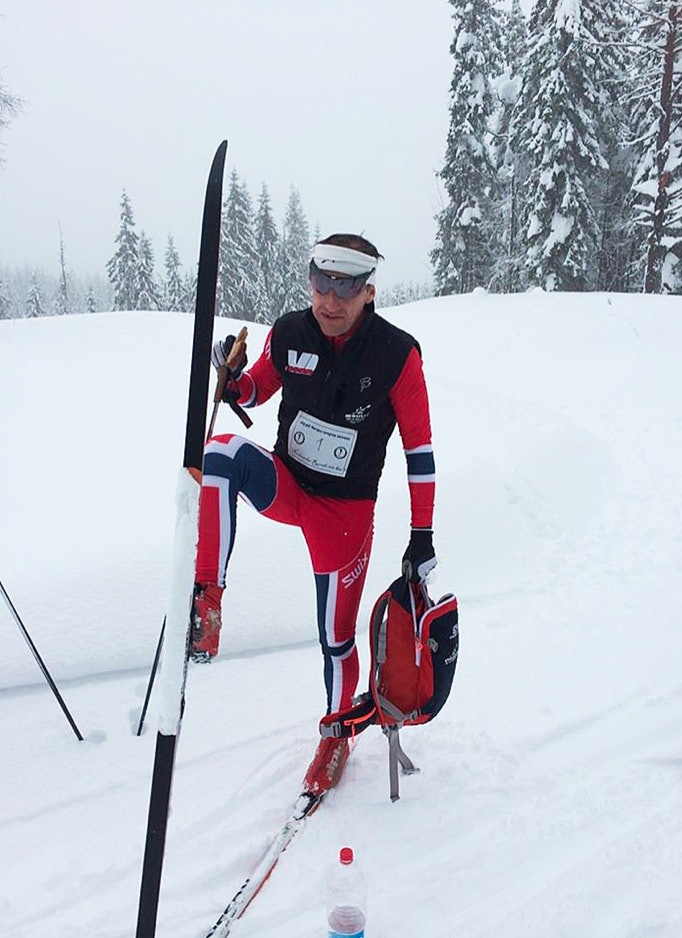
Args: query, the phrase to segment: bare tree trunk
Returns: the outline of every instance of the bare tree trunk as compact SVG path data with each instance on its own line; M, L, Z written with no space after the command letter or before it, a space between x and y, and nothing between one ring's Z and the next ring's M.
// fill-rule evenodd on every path
M666 224L666 214L669 202L668 188L672 180L671 174L665 168L670 146L669 140L673 105L672 89L673 83L677 34L678 2L671 2L668 12L668 21L659 104L660 113L656 147L656 158L658 177L658 189L654 207L651 229L647 240L648 246L646 263L644 292L649 293L661 293L663 284L662 280L663 266L667 251L663 241Z
M58 291L58 313L63 314L67 314L70 312L69 307L68 282L66 269L65 252L62 228L59 222L59 245L60 273Z
M518 284L514 282L517 278L514 268L514 260L516 248L518 221L517 194L517 182L515 170L512 170L509 189L509 231L507 249L507 265L506 292L511 293Z

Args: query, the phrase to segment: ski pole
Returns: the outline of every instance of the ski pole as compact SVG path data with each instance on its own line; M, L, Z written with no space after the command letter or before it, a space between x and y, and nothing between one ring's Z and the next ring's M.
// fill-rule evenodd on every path
M33 655L48 685L52 691L78 740L83 742L83 738L60 693L15 607L10 598L2 582L0 580L0 591Z
M164 617L153 661L144 701L136 734L138 737L141 735L157 671L163 644L166 622L166 615Z
M207 434L207 441L212 436L219 407L229 375L230 369L236 362L245 345L248 329L244 326L237 335L225 364L219 368L216 387L213 400L214 404ZM235 400L231 400L227 402L248 430L252 425L252 420Z

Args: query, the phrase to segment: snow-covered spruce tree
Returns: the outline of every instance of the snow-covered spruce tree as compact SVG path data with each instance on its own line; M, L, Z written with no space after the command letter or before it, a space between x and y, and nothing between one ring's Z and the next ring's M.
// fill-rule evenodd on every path
M303 309L310 304L309 269L311 250L309 225L305 216L300 195L297 189L292 185L285 214L282 238L283 249L288 259L284 264L280 263L280 272L291 281L283 287L289 298L289 308Z
M160 292L154 276L154 257L151 242L144 232L141 232L139 242L138 294L136 309L141 310L158 310L160 306Z
M163 288L163 308L172 311L186 311L185 307L186 299L182 278L180 274L181 264L179 255L172 237L169 233L167 242L164 260L165 266L165 278Z
M196 305L197 286L198 274L198 264L193 271L186 272L183 281L183 308L190 313L194 312Z
M633 186L636 204L636 222L644 244L642 252L644 260L644 291L648 293L682 293L682 4L676 0L644 0L639 31L642 41L642 49L637 62L639 98L637 148L640 155Z
M527 162L528 176L521 184L521 203L524 207L525 273L528 282L550 290L587 290L594 286L594 259L599 243L599 222L589 195L589 182L595 174L607 169L600 147L595 122L601 101L594 77L598 26L606 5L602 0L537 0L529 21L529 43L520 95L512 120L511 145L516 157Z
M512 115L521 89L521 76L527 43L527 25L519 0L513 0L510 11L500 11L503 63L503 73L492 82L496 100L495 110L490 121L492 154L497 176L497 183L493 197L494 213L499 228L498 237L499 247L494 258L491 274L491 289L508 293L517 291L520 287L518 243L519 229L519 180L524 178L520 156L516 158L510 144L510 130Z
M5 320L15 318L14 305L7 286L2 277L0 275L0 320Z
M120 205L120 228L115 240L117 246L114 256L107 262L107 273L114 290L113 310L133 310L138 308L139 286L139 238L136 232L131 202L124 189Z
M496 104L491 83L502 71L498 14L490 0L449 0L453 7L454 35L450 50L455 62L450 89L450 120L444 165L439 174L446 190L447 202L437 217L436 244L431 254L438 295L467 292L478 286L488 287L496 244L496 229L493 212L496 175L489 135L490 119Z
M87 292L85 300L85 313L90 314L95 313L97 308L96 303L94 292L92 286L89 286Z
M54 311L56 315L65 315L71 312L70 308L69 289L69 279L66 268L64 241L62 229L60 224L59 229L59 258L60 262L59 273L59 279L54 301Z
M586 190L597 217L600 240L589 278L597 289L605 291L626 291L631 289L631 265L634 242L630 194L634 164L631 153L623 144L629 123L628 94L628 66L633 13L630 5L596 3L592 0L582 0L584 22L591 20L590 37L583 40L592 54L592 78L598 93L598 107L595 113L595 132L607 167L588 176Z
M44 309L42 292L38 283L37 273L33 273L30 286L25 305L25 314L27 318L35 318L43 316L46 314Z
M229 188L223 209L221 232L218 307L219 315L250 321L254 321L259 292L258 288L259 268L254 236L254 223L252 203L247 188L234 169L231 174Z
M499 10L500 24L500 37L502 57L505 72L513 76L519 73L525 56L528 34L527 20L519 0L513 0L508 10Z
M289 252L283 239L281 237L277 245L276 264L276 275L273 282L272 303L272 311L273 321L283 314L294 309L301 309L310 305L310 297L309 286L304 297L300 281L300 271L295 269Z
M277 270L279 236L272 212L270 198L267 186L263 183L261 189L255 221L255 243L257 252L260 275L258 284L260 293L257 305L256 321L270 323L276 318L276 307L278 268Z

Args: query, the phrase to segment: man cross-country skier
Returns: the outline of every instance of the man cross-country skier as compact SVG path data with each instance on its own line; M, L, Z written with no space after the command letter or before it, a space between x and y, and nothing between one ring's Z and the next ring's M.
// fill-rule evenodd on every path
M323 656L328 715L350 707L360 673L355 641L356 621L372 544L375 501L389 438L397 422L405 453L411 508L411 531L402 569L415 581L423 581L436 562L432 539L435 476L427 392L417 340L376 314L374 307L376 269L381 256L372 243L358 235L336 234L317 243L309 267L313 306L283 315L273 324L260 357L247 372L245 350L230 362L230 378L223 398L247 407L260 405L281 388L277 439L272 453L239 435L218 435L207 442L201 495L191 654L194 660L209 660L217 654L221 625L221 600L235 533L237 494L268 518L301 528L310 554L316 587L318 632ZM337 783L349 753L347 739L321 738L305 777L304 788L317 795ZM226 363L235 337L214 344L212 359L216 368Z

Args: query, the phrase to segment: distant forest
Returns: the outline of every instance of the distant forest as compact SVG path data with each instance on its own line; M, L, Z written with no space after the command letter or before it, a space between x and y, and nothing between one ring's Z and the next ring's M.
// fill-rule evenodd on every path
M600 0L537 0L527 18L517 0L449 0L453 22L449 123L443 166L437 174L442 185L442 206L435 218L435 242L431 251L433 283L400 285L378 295L378 305L393 305L425 297L481 290L512 293L539 286L544 290L682 293L682 4L673 0L628 0L614 5ZM227 184L223 210L217 308L220 315L269 324L286 310L309 304L307 267L314 239L298 190L292 187L282 222L275 222L267 186L263 183L255 201L235 169ZM195 267L183 267L171 235L159 263L143 230L138 231L129 194L122 192L118 234L112 232L112 255L101 278L85 281L67 269L65 246L60 239L60 268L56 275L0 267L0 318L91 312L103 309L166 309L189 312L194 306ZM0 86L0 135L19 102Z
M83 279L69 270L63 238L59 242L59 269L56 275L29 268L11 270L0 266L0 319L118 310L162 310L193 312L196 288L196 267L184 268L172 235L168 235L162 262L157 264L149 237L137 228L131 199L124 190L120 203L120 227L113 241L113 254L102 277ZM267 185L262 185L255 210L246 184L234 169L230 175L223 207L217 301L217 315L270 324L286 310L309 305L308 266L313 242L298 190L292 187L281 227L274 220ZM407 283L379 292L376 305L396 305L433 295L433 285Z

